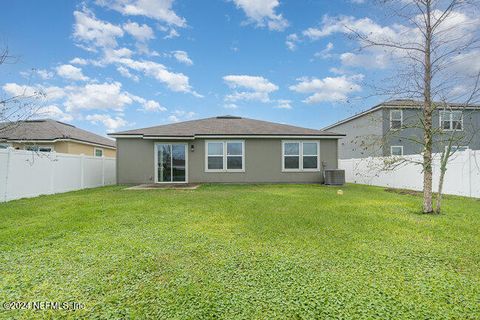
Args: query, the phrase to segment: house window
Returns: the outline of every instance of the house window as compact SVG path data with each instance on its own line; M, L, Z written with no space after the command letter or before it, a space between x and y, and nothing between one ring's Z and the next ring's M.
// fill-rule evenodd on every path
M245 162L244 141L206 141L206 172L244 172L245 168Z
M310 141L282 141L282 171L319 171L319 143Z
M440 128L443 130L448 131L459 130L459 131L463 130L463 112L461 111L440 111Z
M393 129L401 129L401 128L403 124L403 111L401 110L390 110L390 128Z
M391 155L394 156L403 156L403 146L391 146Z
M94 148L94 156L97 157L103 157L103 149L99 148Z
M47 146L31 145L27 145L26 147L25 145L25 150L39 152L51 152L54 150L52 146Z

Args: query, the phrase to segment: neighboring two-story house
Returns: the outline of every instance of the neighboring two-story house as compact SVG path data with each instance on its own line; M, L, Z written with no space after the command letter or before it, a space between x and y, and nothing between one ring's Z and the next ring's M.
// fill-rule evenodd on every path
M322 129L347 135L339 141L339 159L361 158L380 156L420 154L423 148L422 111L422 102L411 100L391 100L377 105L372 108L324 128ZM448 141L452 141L452 148L458 150L467 149L480 150L480 105L470 105L466 107L460 104L451 103L447 104L435 103L436 108L433 114L434 137L433 152L441 152L447 145Z

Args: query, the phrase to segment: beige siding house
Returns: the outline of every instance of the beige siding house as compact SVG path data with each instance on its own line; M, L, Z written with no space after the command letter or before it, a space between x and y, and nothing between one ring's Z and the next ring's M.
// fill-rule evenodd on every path
M54 152L80 155L112 157L116 157L116 148L115 141L98 135L76 127L72 125L49 119L43 120L33 120L21 121L13 123L4 123L0 124L0 148L14 147L14 149L38 151L43 152Z
M222 116L109 134L117 139L117 182L123 184L168 183L198 183L203 182L230 183L323 183L323 169L336 169L338 165L337 142L344 135L330 132L232 116Z

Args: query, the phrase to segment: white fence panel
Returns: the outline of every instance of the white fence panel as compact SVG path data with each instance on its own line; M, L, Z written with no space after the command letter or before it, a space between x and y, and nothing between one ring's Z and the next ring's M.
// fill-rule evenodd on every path
M0 149L0 202L27 197L32 197L44 194L50 194L101 186L115 184L116 180L115 173L115 158L104 158L90 157L82 155L75 155L55 153L38 153L30 151L20 150L15 150L11 149Z
M401 188L415 190L423 190L423 177L421 165L415 164L422 161L422 155L404 156L408 161L401 164L390 170L383 170L385 161L391 159L388 157L383 157L339 160L339 168L345 170L346 182L397 188ZM465 150L467 151L456 152L449 160L444 182L444 193L449 194L473 197L480 197L480 151ZM434 178L433 183L434 191L438 190L440 167L440 154L434 154L433 171Z

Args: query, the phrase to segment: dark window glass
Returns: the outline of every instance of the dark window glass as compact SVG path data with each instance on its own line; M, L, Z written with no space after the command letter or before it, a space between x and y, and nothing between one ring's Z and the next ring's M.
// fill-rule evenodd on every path
M299 169L299 157L297 156L285 156L284 161L284 168L287 169Z
M223 157L221 156L209 156L208 159L208 169L215 170L223 170Z
M304 156L303 159L303 168L306 169L317 169L317 156Z

